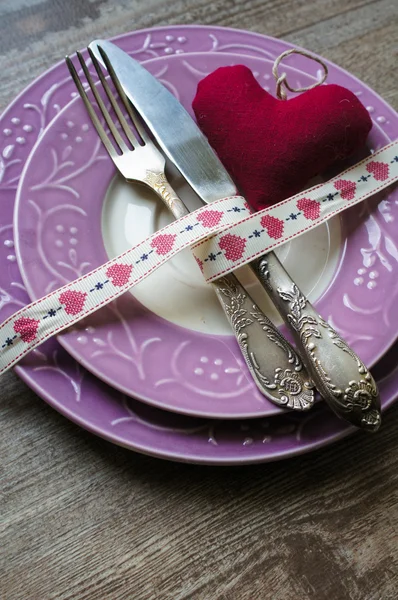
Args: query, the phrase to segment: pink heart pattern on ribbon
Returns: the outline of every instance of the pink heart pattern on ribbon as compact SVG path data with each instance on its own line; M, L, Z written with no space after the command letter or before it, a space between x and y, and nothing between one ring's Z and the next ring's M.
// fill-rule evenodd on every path
M36 339L37 334L40 322L39 320L34 319L27 317L21 317L14 322L14 329L15 333L19 334L22 340L27 343L31 342Z
M164 256L168 254L172 250L176 236L176 234L159 234L152 240L151 245L152 248L156 249L157 254Z
M383 162L371 161L366 167L367 171L374 176L376 180L380 181L384 181L388 179L389 175L389 165Z
M260 222L262 227L266 229L268 234L270 238L274 239L278 239L282 237L284 228L284 221L280 219L270 215L266 215L261 218Z
M59 302L64 306L65 310L68 315L78 315L83 309L87 295L87 292L78 291L72 290L68 290L59 295Z
M204 267L203 261L195 256L194 255L195 260L197 263L201 272L203 273Z
M117 287L124 286L129 280L133 267L132 265L124 264L120 264L116 263L109 267L106 272L106 276L110 279L113 285Z
M236 235L226 234L225 236L221 237L219 243L219 247L224 251L226 259L230 261L236 261L242 258L246 245L246 240L241 237Z
M220 221L222 217L222 213L218 212L220 211L207 210L202 213L197 217L198 221L202 223L204 227L212 227L217 226Z
M356 182L340 179L334 183L335 188L340 191L342 199L352 200L355 196L356 189L357 185Z
M318 201L307 198L303 198L297 201L297 208L302 212L305 218L313 221L318 219L320 215L321 207L320 203Z

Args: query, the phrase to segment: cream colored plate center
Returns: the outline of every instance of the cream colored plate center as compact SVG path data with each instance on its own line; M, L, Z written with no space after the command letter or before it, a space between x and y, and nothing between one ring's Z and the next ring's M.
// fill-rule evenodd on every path
M189 250L185 250L170 260L132 290L133 295L151 311L177 325L204 333L222 335L231 335L230 327L210 285L206 284ZM172 216L152 191L139 184L129 184L117 175L111 183L104 204L102 226L104 242L109 258L113 258L172 221ZM281 246L276 252L287 270L311 301L317 300L328 287L334 275L339 259L341 236L339 217L337 217L305 234ZM249 267L243 267L235 272L247 288L256 302L276 324L280 325L281 319L269 300L265 292L257 282ZM201 205L198 198L174 168L168 172L170 181L184 201L191 210Z

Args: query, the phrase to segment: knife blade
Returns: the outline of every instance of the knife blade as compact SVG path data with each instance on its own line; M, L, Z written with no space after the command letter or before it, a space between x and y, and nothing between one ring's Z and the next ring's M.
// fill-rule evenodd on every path
M335 413L352 424L370 431L376 431L381 424L380 399L375 381L363 362L339 335L316 311L286 271L275 254L271 252L250 265L291 331L304 361L318 390ZM107 57L126 95L149 128L167 157L171 160L202 200L206 203L236 193L236 187L204 135L186 110L170 92L139 63L113 43L96 39L90 46L97 58L104 64L102 53Z

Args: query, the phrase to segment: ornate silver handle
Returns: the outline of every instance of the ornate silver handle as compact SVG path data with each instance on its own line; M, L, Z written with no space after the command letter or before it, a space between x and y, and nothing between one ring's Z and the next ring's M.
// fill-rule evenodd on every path
M294 349L273 324L262 312L234 275L231 274L213 283L213 287L224 311L231 325L245 361L260 392L271 401L279 406L295 410L308 410L314 404L314 395L313 384L301 359ZM168 181L164 173L148 171L144 182L155 191L175 217L179 218L189 213L187 208Z
M234 332L243 356L257 386L262 393L274 403L280 406L294 410L308 410L314 404L314 394L313 385L299 356L294 349L277 328L262 312L234 275L231 274L217 280L212 284L217 296Z
M251 265L262 284L292 332L305 363L319 392L338 416L349 421L356 426L374 432L379 428L381 421L379 393L373 377L358 356L328 323L318 314L287 273L275 254L271 252Z

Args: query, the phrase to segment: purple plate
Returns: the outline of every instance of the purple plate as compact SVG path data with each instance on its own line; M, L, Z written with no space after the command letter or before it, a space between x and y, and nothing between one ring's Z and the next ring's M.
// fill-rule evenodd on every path
M128 294L61 337L60 342L79 363L110 385L126 394L167 410L208 418L246 418L271 415L281 411L259 393L241 357L240 350L211 288L205 284L188 250L165 265L133 291L135 298ZM62 110L47 129L28 159L19 188L15 221L18 263L29 295L33 300L80 276L126 250L170 221L166 208L144 186L127 184L115 174L115 169L98 138L79 97ZM386 192L382 200L356 207L317 229L287 244L278 251L287 269L318 308L351 344L365 363L371 367L393 342L398 325L398 312L392 309L398 293L394 283L398 275L398 232L391 224L398 211L393 204L398 192ZM272 60L224 53L166 55L146 62L146 67L170 89L189 110L199 81L206 74L221 66L244 62L266 88L272 85ZM289 81L296 88L313 83L313 76L291 67L285 67ZM193 209L201 204L174 173L175 186ZM249 280L252 294L272 319L266 296L258 284ZM372 148L386 145L390 138L379 128L375 128L368 141ZM241 275L247 279L250 269L241 269ZM347 85L355 91L358 83L350 81ZM330 82L340 82L340 77L329 77Z
M183 461L211 464L240 464L269 461L302 453L323 446L343 437L353 431L321 405L306 415L294 417L290 415L242 422L214 422L181 417L148 407L126 397L98 381L67 355L55 340L51 340L30 355L16 369L17 373L48 403L71 420L92 432L120 445L155 456ZM23 167L31 149L43 130L75 91L61 64L56 66L37 80L16 99L3 115L0 122L1 188L0 239L0 316L2 320L29 301L23 286L14 254L12 218L17 185ZM136 51L136 56L142 60L153 54L185 47L192 50L223 50L232 45L234 50L253 55L276 55L287 47L283 42L250 33L213 27L181 27L162 28L128 34L117 40L124 47ZM392 360L382 359L374 371L380 386L383 410L394 401L398 392L398 369L393 370L396 361L390 351Z

